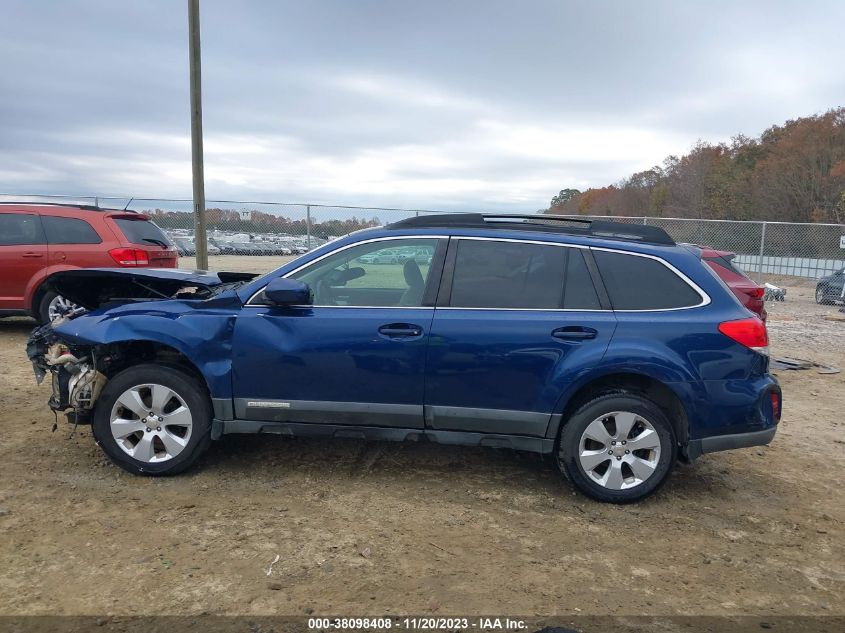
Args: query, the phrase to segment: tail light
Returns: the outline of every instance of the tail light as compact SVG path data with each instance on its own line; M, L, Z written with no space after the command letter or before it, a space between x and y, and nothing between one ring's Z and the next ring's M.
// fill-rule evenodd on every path
M724 322L720 324L718 328L720 332L735 341L759 353L768 354L768 339L766 326L760 319L753 317L745 319Z
M753 298L758 299L762 299L766 290L762 287L754 287L756 288L744 289L744 292Z
M126 248L117 248L109 250L109 254L116 263L120 266L127 267L148 266L150 262L148 252L142 249Z
M780 395L776 392L772 391L770 394L771 404L773 413L773 417L775 421L779 421L781 416L780 403Z

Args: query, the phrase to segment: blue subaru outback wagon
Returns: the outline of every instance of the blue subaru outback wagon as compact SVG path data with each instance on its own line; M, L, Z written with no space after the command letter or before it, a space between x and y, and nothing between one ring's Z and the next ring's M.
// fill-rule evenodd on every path
M81 270L58 273L50 280L54 290L80 307L57 322L35 329L27 347L39 379L52 373L51 409L68 412L69 420L92 423L94 437L111 460L129 472L152 475L174 474L194 464L213 440L232 433L266 433L434 442L507 448L550 454L579 491L601 501L631 502L652 493L665 480L677 459L692 460L704 453L766 444L773 439L781 410L781 390L769 372L766 326L742 306L691 246L677 244L660 228L544 216L452 214L412 218L337 239L264 276L175 270Z

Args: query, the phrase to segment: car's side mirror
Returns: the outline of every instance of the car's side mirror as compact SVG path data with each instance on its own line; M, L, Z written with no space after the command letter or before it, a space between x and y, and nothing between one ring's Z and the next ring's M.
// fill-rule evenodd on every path
M286 306L309 305L313 304L313 297L311 289L306 283L296 280L285 278L275 278L269 282L264 291L266 297L273 305L285 307Z

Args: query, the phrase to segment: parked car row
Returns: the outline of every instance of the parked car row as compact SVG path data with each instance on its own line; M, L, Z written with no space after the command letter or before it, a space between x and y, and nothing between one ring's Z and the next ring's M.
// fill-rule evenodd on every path
M301 254L308 252L307 246L291 241L237 241L216 237L209 237L207 241L207 251L209 255L245 255L268 256L287 256ZM180 256L194 256L196 252L196 245L192 236L171 234L170 239L175 244Z
M400 248L392 248L382 249L372 253L359 257L358 261L365 264L397 264L412 260L421 265L430 265L433 257L433 249L429 247L416 248L410 247L402 247Z

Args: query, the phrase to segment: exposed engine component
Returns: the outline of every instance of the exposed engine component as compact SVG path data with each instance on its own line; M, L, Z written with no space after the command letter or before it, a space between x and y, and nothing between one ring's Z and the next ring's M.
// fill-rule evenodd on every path
M27 353L33 365L37 381L40 385L48 371L52 374L52 394L48 404L55 411L73 410L75 421L79 421L86 413L90 413L108 378L96 368L94 351L89 349L86 355L80 350L71 350L68 345L57 340L52 325L48 324L35 329L31 335L27 347Z
M71 377L68 382L68 395L69 405L76 410L91 410L96 400L105 384L108 380L106 376L87 364L81 364L76 366L80 371Z

